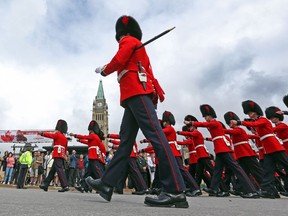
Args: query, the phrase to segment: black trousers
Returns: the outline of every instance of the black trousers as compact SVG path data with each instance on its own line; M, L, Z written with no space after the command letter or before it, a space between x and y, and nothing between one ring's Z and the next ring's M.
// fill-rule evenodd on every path
M186 186L188 190L195 191L193 190L198 190L199 188L199 187L196 182L194 178L192 176L187 170L184 166L183 163L182 158L180 157L175 157L180 171L183 178Z
M256 157L243 157L238 159L238 162L242 168L248 176L251 175L254 179L255 185L258 187L256 188L260 188L260 184L262 183L263 177L263 170L259 162Z
M89 159L88 164L88 166L85 172L83 179L80 180L80 185L85 189L89 189L89 186L86 184L85 179L86 178L89 176L90 176L94 179L98 179L102 177L104 170L104 164L102 164L99 160L93 159Z
M47 187L49 187L50 182L54 179L55 173L57 172L58 177L60 181L61 185L63 188L68 186L68 183L66 175L64 169L64 159L60 158L54 158L53 164L49 173L45 180L44 179L43 184Z
M202 179L203 179L207 186L208 187L210 187L211 183L211 177L213 176L214 168L212 164L211 159L208 157L204 158L199 158L197 162L196 171L196 179L195 179L198 185L200 186ZM209 178L205 172L207 172L211 175L210 176Z
M195 164L189 164L189 166L188 171L193 178L195 178L197 166L197 163L193 163Z
M231 169L235 176L236 176L240 183L243 187L244 193L255 192L256 190L254 186L247 175L234 158L232 154L233 153L217 153L216 156L214 172L212 178L210 188L214 190L218 190L221 179L221 177L224 167L226 166Z
M135 139L140 128L145 137L150 140L156 154L159 160L159 178L163 187L163 191L174 193L184 192L185 188L185 185L181 174L174 156L160 124L153 104L150 95L138 95L125 100L125 108L120 130L121 143L109 165L103 175L102 180L105 183L111 186L116 187L119 179L123 178L125 174L125 169L129 161L129 156L132 150Z
M287 192L288 190L288 157L285 151L278 151L280 152L276 152L264 155L263 163L263 167L264 171L262 184L261 185L261 189L270 193L274 193L277 192L275 186L275 176L274 176L276 169L276 165L278 164L282 165L284 169L286 172L286 177L285 175L283 179L284 183L284 187Z
M69 170L69 179L68 177L69 186L73 187L76 183L77 171L77 169L75 168L70 167Z
M136 191L141 191L149 189L140 171L139 170L137 163L137 158L130 158L129 161L128 166L126 169L126 174L123 179L119 179L118 185L117 188L122 190L127 177L129 173L129 175L135 187Z
M25 179L28 169L28 165L26 164L21 164L20 166L18 178L17 183L17 188L23 188L24 186Z

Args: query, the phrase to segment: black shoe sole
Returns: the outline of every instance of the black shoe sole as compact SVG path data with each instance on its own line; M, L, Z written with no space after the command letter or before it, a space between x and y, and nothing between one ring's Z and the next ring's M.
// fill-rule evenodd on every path
M110 202L111 200L111 196L108 195L102 192L100 192L99 195L107 201Z
M149 203L151 202L144 201L144 205L145 204L152 207L170 207L175 206L175 208L189 208L189 205L187 201L174 203L172 204L164 204L166 205L161 204Z

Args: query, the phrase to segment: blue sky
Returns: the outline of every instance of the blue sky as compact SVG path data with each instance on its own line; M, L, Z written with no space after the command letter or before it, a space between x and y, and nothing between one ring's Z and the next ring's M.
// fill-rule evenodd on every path
M166 109L174 113L176 120L176 131L181 129L184 116L188 114L195 115L199 120L203 119L199 109L200 104L207 103L214 107L219 120L223 121L223 113L232 110L241 118L245 117L242 111L241 102L248 99L255 100L263 109L274 104L282 109L286 108L281 98L288 93L287 87L288 25L287 9L288 1L282 0L244 0L240 1L186 0L157 1L147 0L110 1L26 0L0 1L0 101L0 129L53 129L59 118L66 119L69 125L69 131L77 133L86 133L87 126L92 116L92 103L97 91L100 77L94 73L95 68L108 63L117 50L118 45L115 39L115 22L120 15L127 14L137 18L143 32L143 42L171 27L176 26L176 29L146 47L155 74L166 93L166 100L158 106L159 118ZM109 121L111 133L119 131L123 110L119 105L119 93L116 74L103 78L105 96L109 106ZM200 130L206 134L206 129Z

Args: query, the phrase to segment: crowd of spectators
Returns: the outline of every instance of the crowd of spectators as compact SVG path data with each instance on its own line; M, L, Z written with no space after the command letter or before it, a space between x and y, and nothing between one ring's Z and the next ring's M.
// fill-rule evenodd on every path
M25 179L24 185L27 189L27 186L39 186L46 177L50 171L53 163L52 153L50 152L36 150L32 152L33 156L32 162L28 169ZM67 155L64 166L67 177L69 183L69 187L74 187L78 185L81 179L83 179L88 163L88 159L87 155L77 154L76 150L72 150L71 155L67 150ZM4 156L0 158L0 184L13 185L17 185L17 181L18 177L20 164L19 159L20 155L15 155L11 152L5 151ZM139 170L148 186L150 186L152 181L153 181L155 169L155 157L152 155L147 157L146 153L140 151L138 157L137 161ZM114 150L110 149L106 155L106 166L108 166L114 155ZM61 186L56 172L55 177L50 186L54 186L56 187ZM133 183L128 175L128 178L124 187L133 188Z

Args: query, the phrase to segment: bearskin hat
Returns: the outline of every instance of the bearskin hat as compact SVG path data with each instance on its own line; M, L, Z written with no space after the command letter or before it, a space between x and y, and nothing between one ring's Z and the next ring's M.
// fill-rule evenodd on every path
M198 122L197 118L191 115L186 115L188 116L185 116L184 120L187 121L194 121Z
M283 101L286 106L288 107L288 95L287 95L283 97Z
M188 131L188 127L185 125L183 126L182 127L182 131Z
M59 120L57 121L59 122L57 122L55 130L57 130L64 134L67 133L68 129L68 126L66 121L61 119Z
M207 104L202 104L204 105L200 105L200 110L202 114L203 118L204 117L208 115L212 116L213 118L217 118L216 112L214 110L211 106Z
M274 117L279 118L280 121L283 121L284 117L283 113L282 115L275 112L280 111L281 111L278 107L272 106L271 106L269 107L265 110L265 114L268 119L270 119Z
M102 140L106 139L104 138L104 134L102 130L100 128L98 123L94 120L90 121L90 122L88 126L88 128L89 132L91 130L96 134L98 135L101 140Z
M100 130L100 128L98 124L95 120L94 120L90 121L90 122L88 126L88 130L92 130L95 134L98 134Z
M248 112L254 112L261 116L263 116L263 112L261 108L258 104L253 101L249 100L245 100L247 101L243 101L242 104L243 112L246 114L248 114Z
M227 111L224 115L224 118L227 125L229 125L231 120L236 120L236 121L240 120L240 119L234 112L230 111L228 113Z
M129 35L134 37L141 41L142 37L142 32L140 27L138 23L133 17L125 15L124 15L119 18L118 19L115 26L116 32L116 40L119 41L121 36L126 35L129 33Z
M171 125L175 125L176 122L175 121L174 115L170 112L169 111L165 111L162 116L162 122L167 121L165 122L169 122Z

